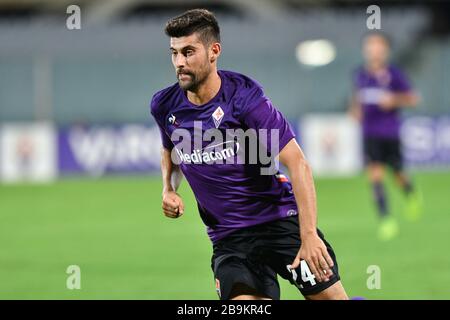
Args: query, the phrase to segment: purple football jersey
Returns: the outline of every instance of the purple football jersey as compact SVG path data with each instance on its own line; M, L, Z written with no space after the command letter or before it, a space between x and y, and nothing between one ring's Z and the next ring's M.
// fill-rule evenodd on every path
M261 174L262 163L248 163L238 158L239 154L237 150L246 148L233 141L225 141L233 146L220 152L210 152L211 140L203 137L211 128L225 132L226 130L239 129L245 130L278 129L278 149L281 150L295 136L287 121L264 94L261 86L255 81L243 75L228 71L218 71L221 81L220 89L214 98L202 105L195 105L190 102L185 93L177 83L154 94L151 104L151 112L160 129L163 146L167 149L175 151L180 163L180 167L196 198L200 215L207 228L210 239L214 242L238 229L264 223L297 214L297 207L290 182L279 170L269 175ZM200 143L193 138L190 152L179 150L180 140L175 134L181 130L195 137L202 135ZM264 145L271 151L271 139L269 136ZM225 160L220 163L216 159Z
M356 95L362 108L362 127L364 136L368 137L383 138L398 138L400 125L400 113L398 109L387 111L381 109L379 102L384 93L404 93L410 91L411 87L407 78L399 69L393 66L388 66L386 69L387 72L377 76L371 73L362 66L356 72L354 79L354 86Z

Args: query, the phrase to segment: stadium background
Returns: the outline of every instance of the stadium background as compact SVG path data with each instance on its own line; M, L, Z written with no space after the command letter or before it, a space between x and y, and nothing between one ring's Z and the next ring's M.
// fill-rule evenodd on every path
M362 172L358 127L345 114L351 89L351 72L361 63L360 38L366 32L367 8L372 3L364 1L255 0L251 1L73 1L0 0L0 298L77 299L216 299L210 267L210 244L198 215L193 195L184 182L180 191L186 203L186 215L178 221L164 218L160 209L161 185L158 171L159 137L147 108L152 94L175 80L168 52L168 41L162 30L166 19L189 8L204 7L216 12L222 29L223 53L218 67L244 73L258 80L274 103L290 120L315 169L320 225L338 253L343 282L350 296L360 296L370 299L450 299L450 257L448 253L450 215L450 116L450 3L445 1L390 1L377 3L381 9L381 27L393 40L393 60L407 72L422 98L419 109L405 113L402 140L408 166L425 198L425 215L418 223L408 223L401 217L403 198L389 179L393 211L400 221L400 236L387 244L376 240L376 218L368 185ZM81 7L81 30L68 30L66 9L71 3ZM81 269L81 290L68 290L66 268L77 264ZM369 290L367 267L377 265L381 271L381 289ZM282 282L282 298L300 299L294 287Z

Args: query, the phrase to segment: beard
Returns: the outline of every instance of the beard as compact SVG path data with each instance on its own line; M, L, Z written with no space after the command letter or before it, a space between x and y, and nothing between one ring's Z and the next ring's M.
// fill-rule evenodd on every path
M201 84L205 81L209 74L207 70L205 70L202 72L195 73L187 71L186 72L182 71L178 71L177 73L177 77L178 83L183 90L186 91L190 91L195 92ZM182 77L183 79L180 78Z
M193 91L197 86L198 88L198 81L196 81L196 77L195 74L189 73L179 73L178 76L178 83L183 90L188 91ZM180 78L183 77L183 79Z

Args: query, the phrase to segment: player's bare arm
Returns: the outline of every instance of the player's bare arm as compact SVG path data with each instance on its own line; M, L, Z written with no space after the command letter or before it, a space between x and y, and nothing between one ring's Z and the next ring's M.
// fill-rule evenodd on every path
M362 114L361 105L358 100L357 95L354 93L353 93L350 99L350 103L348 111L348 115L357 121L361 121L362 117Z
M333 261L328 253L325 245L317 233L317 217L316 196L313 178L311 169L301 149L294 138L281 150L279 157L280 162L287 167L290 177L299 213L300 235L302 243L296 258L292 263L292 268L297 268L301 260L305 260L315 276L320 282L327 281L332 274Z
M162 208L165 215L170 218L177 218L184 214L184 205L180 195L176 192L181 182L182 178L182 174L179 166L173 163L171 157L171 151L162 147L161 152L161 167L163 184L162 201Z
M416 107L419 102L419 96L415 92L411 91L412 92L400 93L387 93L382 96L380 102L380 107L385 110L392 110L398 108L407 108Z

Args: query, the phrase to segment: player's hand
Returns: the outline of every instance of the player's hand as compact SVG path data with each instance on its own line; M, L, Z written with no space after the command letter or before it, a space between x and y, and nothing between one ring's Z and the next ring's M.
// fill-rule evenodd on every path
M394 110L397 106L395 95L390 93L384 93L381 97L379 103L381 109L385 111L389 111Z
M168 191L163 193L162 206L163 211L166 217L173 218L177 218L182 216L184 212L184 206L183 202L181 198L176 192L172 191Z
M325 245L321 238L317 234L313 234L306 237L302 237L302 244L297 256L290 267L293 269L297 268L300 264L300 260L305 260L307 263L311 271L319 282L329 281L329 278L333 275L332 268L334 265L333 261L329 254Z

